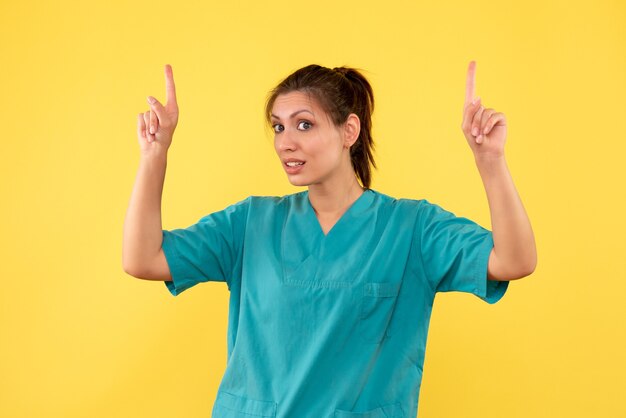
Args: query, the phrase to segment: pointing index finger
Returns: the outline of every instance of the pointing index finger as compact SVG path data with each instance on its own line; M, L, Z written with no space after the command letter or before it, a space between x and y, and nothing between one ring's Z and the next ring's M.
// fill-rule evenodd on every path
M165 66L166 92L166 104L169 104L171 102L176 105L176 96L175 85L173 77L173 73L171 65L167 64Z
M475 75L476 61L470 61L467 72L466 87L465 103L466 105L472 102L475 94Z

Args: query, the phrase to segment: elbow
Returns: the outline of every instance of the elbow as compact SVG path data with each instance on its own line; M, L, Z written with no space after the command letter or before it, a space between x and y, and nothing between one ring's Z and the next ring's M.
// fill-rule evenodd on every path
M127 262L127 258L123 253L121 262L122 266L122 269L125 273L129 275L134 276L133 272L132 274L133 269L131 265Z
M494 249L489 260L488 277L492 280L508 281L520 279L531 275L535 271L537 263L536 253L528 257L517 257L507 260L501 260L497 255Z
M533 259L520 265L516 270L516 274L514 274L515 279L520 279L529 276L534 273L535 270L537 265L537 262L536 255Z
M135 273L134 272L135 270L129 266L126 265L122 263L122 268L125 273L131 276L136 277Z
M127 274L136 278L141 278L144 273L145 268L143 268L141 261L131 255L126 253L122 253L122 258L121 262L123 271Z
M518 278L523 278L529 276L534 273L535 269L535 266L530 266L532 267L528 267L522 270L521 269L521 273Z
M138 268L134 265L123 260L122 261L122 268L125 273L136 278L141 278L141 274Z
M532 275L531 274L535 271L537 264L537 254L535 251L531 260L527 265L526 268L527 266L526 272L527 272L526 276Z

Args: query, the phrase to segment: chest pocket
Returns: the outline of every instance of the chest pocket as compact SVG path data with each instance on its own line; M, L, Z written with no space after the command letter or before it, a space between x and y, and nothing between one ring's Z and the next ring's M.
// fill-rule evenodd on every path
M274 418L276 415L277 406L276 402L250 399L245 397L239 396L223 391L219 391L216 399L212 413L213 417L225 418L264 417Z
M361 336L365 342L373 344L382 342L387 335L391 317L395 307L400 287L400 283L386 282L369 282L364 284L363 294L361 300L360 319L359 324Z
M404 414L399 402L392 404L384 405L375 409L370 410L362 412L356 412L348 411L337 409L335 410L333 418L404 418Z

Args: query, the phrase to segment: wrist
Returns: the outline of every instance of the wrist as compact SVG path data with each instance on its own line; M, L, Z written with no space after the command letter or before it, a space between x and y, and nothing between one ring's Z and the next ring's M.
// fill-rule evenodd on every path
M504 154L500 155L481 155L475 156L475 161L478 169L481 174L488 174L497 173L507 169L507 165L506 160Z
M146 149L142 149L139 157L143 160L166 160L167 158L168 147L163 146L157 142L153 142Z
M498 155L491 154L479 154L474 154L476 165L496 165L505 163L506 159L504 154L496 154Z

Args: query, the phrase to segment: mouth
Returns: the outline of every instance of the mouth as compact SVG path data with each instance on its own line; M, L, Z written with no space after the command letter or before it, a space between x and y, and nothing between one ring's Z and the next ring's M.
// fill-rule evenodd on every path
M303 161L297 161L293 160L295 161L288 161L284 163L287 167L296 167L304 165L306 163Z
M295 174L301 171L306 163L305 161L295 160L289 159L291 160L285 161L284 160L283 164L285 171L289 174Z

